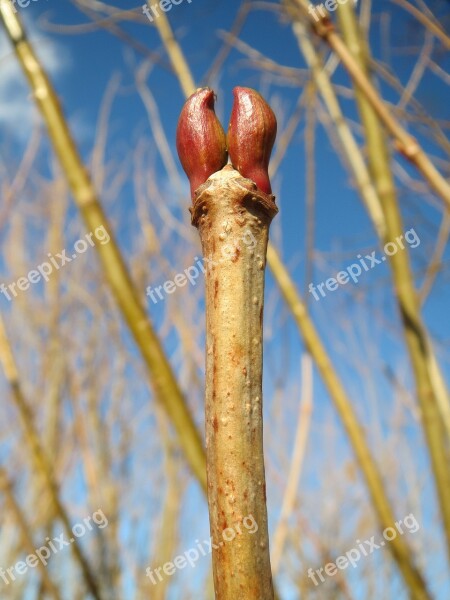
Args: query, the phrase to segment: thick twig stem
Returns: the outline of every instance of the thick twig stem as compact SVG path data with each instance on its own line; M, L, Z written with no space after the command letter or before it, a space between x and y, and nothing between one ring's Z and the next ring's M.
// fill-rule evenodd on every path
M243 178L230 166L226 166L198 189L192 211L192 222L199 229L206 264L206 347L206 432L208 495L211 535L217 548L213 550L213 567L216 598L222 600L241 598L263 600L273 600L268 534L263 446L262 398L262 338L264 275L269 225L277 210L272 196L260 192L251 181ZM233 528L237 536L231 541L227 541L223 531ZM245 519L251 516L258 530L245 528Z

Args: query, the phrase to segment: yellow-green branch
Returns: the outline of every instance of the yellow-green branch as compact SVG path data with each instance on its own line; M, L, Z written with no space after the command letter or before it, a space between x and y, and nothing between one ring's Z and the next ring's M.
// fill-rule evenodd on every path
M16 55L33 91L34 98L46 124L50 139L68 182L74 199L88 228L92 231L101 226L105 227L112 238L108 244L96 246L104 273L114 297L148 368L156 396L166 411L176 431L187 461L203 489L206 490L206 465L203 444L183 395L161 343L145 310L139 294L133 285L123 258L113 236L106 216L98 198L90 177L82 161L64 116L54 89L26 36L24 29L9 0L0 0L0 16L5 30L14 48Z
M408 252L405 250L389 257L395 291L404 329L406 343L410 358L422 415L422 423L429 452L450 555L450 459L447 448L448 441L444 424L449 405L446 387L435 358L428 334L422 319L419 300L415 287ZM380 122L379 115L363 90L355 85L356 99L366 138L369 165L374 183L378 193L385 217L386 233L385 243L397 239L404 231L385 135ZM340 24L345 41L353 58L368 79L370 77L368 66L369 49L364 43L352 4L348 3L339 6L338 14Z

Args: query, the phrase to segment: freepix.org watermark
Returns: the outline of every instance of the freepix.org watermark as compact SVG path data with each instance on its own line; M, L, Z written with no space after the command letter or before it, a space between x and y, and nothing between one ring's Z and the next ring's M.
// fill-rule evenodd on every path
M375 535L369 539L362 542L358 539L354 543L358 546L348 550L345 554L336 558L335 562L328 562L325 566L315 570L308 568L308 576L313 582L315 586L326 581L323 572L329 577L333 577L340 570L345 570L350 564L354 569L362 556L367 557L375 551L383 547L397 537L397 534L404 535L405 529L410 533L414 533L420 529L420 526L412 512L410 514L395 523L395 527L387 527L382 533L383 539L375 543Z
M30 4L31 1L33 2L37 2L39 0L9 0L14 13L17 13L15 6L17 3L20 8L27 8Z
M336 11L339 4L345 4L350 0L326 0L325 2L317 5L309 4L308 9L309 14L318 22L322 18L326 18L328 12L332 12ZM353 3L356 4L357 0L353 0Z
M310 283L308 290L313 296L316 301L318 301L326 296L327 291L324 291L324 287L331 292L336 290L341 285L346 285L351 280L357 284L361 275L386 261L388 256L394 256L399 250L405 250L404 240L411 248L415 248L420 245L420 240L413 227L403 235L396 238L395 242L387 242L384 246L384 254L378 258L375 251L363 257L361 254L356 255L359 261L351 264L344 270L337 273L335 277L330 277L324 282L317 284Z
M110 241L110 235L102 224L94 230L75 242L74 245L74 251L69 257L65 249L58 253L54 256L50 253L47 254L49 260L42 263L34 269L30 270L27 275L19 278L18 280L7 285L3 283L0 284L0 292L6 297L8 301L12 301L12 296L17 297L19 291L25 291L29 289L30 285L40 282L42 279L48 282L51 274L54 270L58 270L66 264L71 262L76 259L79 254L83 254L90 247L94 247L97 240L102 246Z
M146 4L142 5L142 11L145 16L152 22L160 16L160 11L165 12L169 12L173 6L177 6L181 4L184 0L161 0L158 2L156 2L150 5ZM188 4L192 3L192 0L187 0Z
M68 540L64 539L64 533L52 539L46 538L46 544L36 549L34 553L28 555L23 561L19 561L14 565L6 569L0 567L0 577L6 585L16 581L17 576L25 575L29 568L34 569L40 562L46 567L49 560L52 555L57 553L64 548L71 545L75 540L75 538L82 538L88 531L92 531L94 523L100 529L105 528L108 524L108 520L100 508L90 516L84 518L82 523L75 524L72 528L73 537Z
M242 519L242 528L240 523L235 523L233 527L228 527L222 531L222 540L215 544L211 536L210 539L201 541L195 540L196 546L175 557L173 561L167 562L163 565L152 570L149 566L146 570L146 576L149 577L153 585L163 581L163 576L162 572L167 576L171 576L175 573L177 569L182 570L188 565L192 568L194 568L201 555L204 557L210 555L214 549L218 549L226 543L232 542L237 536L247 534L252 534L258 531L258 525L251 514ZM155 574L158 579L156 581Z
M216 261L208 257L200 258L194 257L195 263L174 276L172 280L167 280L162 284L153 288L149 285L146 289L146 295L150 297L155 305L160 300L164 300L164 294L172 294L177 288L185 286L188 282L195 286L200 273L205 274L206 270L227 259L231 259L238 254L243 246L248 250L252 250L256 245L256 239L251 231L247 228L243 233L239 240L236 244L225 244L221 246L221 250L222 258Z

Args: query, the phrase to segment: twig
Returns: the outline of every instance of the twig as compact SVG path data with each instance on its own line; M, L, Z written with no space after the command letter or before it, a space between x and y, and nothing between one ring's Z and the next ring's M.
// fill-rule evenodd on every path
M418 293L420 304L423 306L427 298L430 293L436 277L442 267L442 260L450 235L450 213L444 213L442 220L441 225L439 230L435 247L428 265L422 285Z
M332 118L347 162L352 171L357 187L379 237L383 239L385 235L385 228L384 217L378 195L372 183L370 175L359 147L343 114L337 97L325 68L308 35L306 26L299 20L293 24L293 29L298 41L299 46L308 66L310 67L315 83Z
M427 28L436 38L438 38L447 49L450 49L450 39L445 32L436 22L429 18L422 12L405 0L391 0L396 4L414 16L414 18Z
M205 395L208 498L212 539L219 547L213 551L213 567L216 599L229 600L239 598L269 600L274 598L270 565L263 449L262 394L262 324L264 293L264 272L269 225L277 210L271 196L259 191L229 165L209 178L206 184L198 188L192 212L192 223L199 228L204 256L210 257L212 267L206 270L206 390ZM255 245L250 252L242 243L242 231L251 230L255 240ZM242 521L251 514L259 529L252 534L242 528ZM223 533L230 526L239 532L236 540L221 543Z
M348 47L337 33L328 17L317 16L317 21L308 14L308 5L307 0L285 0L287 5L292 4L300 10L294 12L293 18L299 21L306 18L311 25L316 34L327 42L332 50L338 55L342 63L355 83L364 95L391 136L395 139L398 151L402 154L417 168L434 192L444 201L446 208L450 210L450 185L433 164L417 140L406 131L395 118L368 77L353 56Z
M310 355L306 353L302 357L302 382L301 401L299 405L298 418L293 452L285 489L279 521L273 537L271 559L273 572L275 576L279 569L288 530L288 523L289 517L293 510L297 493L306 447L310 425L313 405L313 364Z
M159 17L155 20L155 24L168 54L173 67L176 73L183 92L186 98L187 97L192 94L195 88L195 84L183 54L173 34L173 32L168 19L164 12L160 12ZM151 0L146 0L149 7L151 7Z

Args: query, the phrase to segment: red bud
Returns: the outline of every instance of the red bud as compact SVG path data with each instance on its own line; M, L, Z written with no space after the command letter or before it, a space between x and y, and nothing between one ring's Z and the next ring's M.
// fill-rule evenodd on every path
M271 187L268 172L268 165L277 130L276 118L271 108L259 93L250 88L238 87L233 89L234 100L227 138L229 152L232 165L244 177L253 180L260 190L271 195Z
M227 162L226 138L225 133L214 111L214 92L208 88L203 88L196 91L185 103L180 115L177 128L176 143L179 159L190 182L192 199L197 188L207 180L209 176L223 168Z

